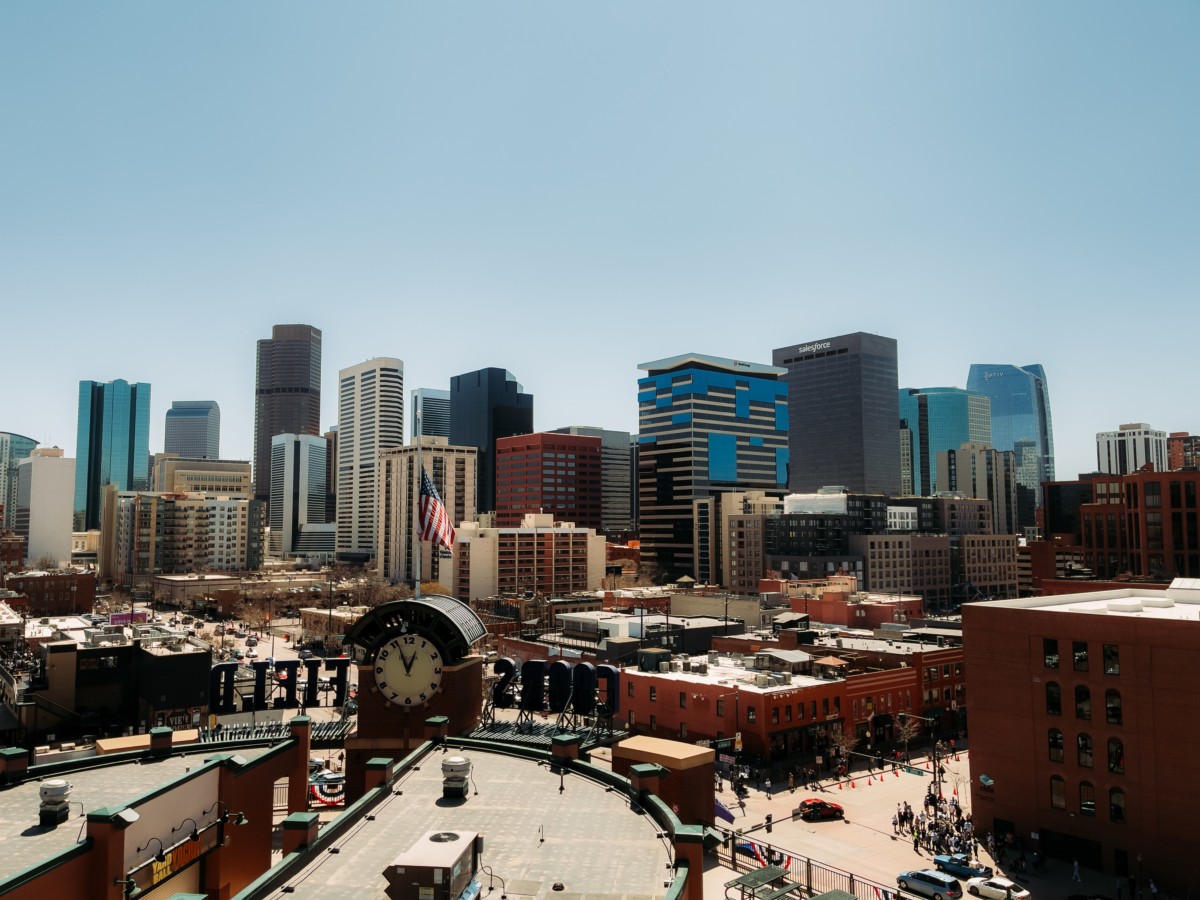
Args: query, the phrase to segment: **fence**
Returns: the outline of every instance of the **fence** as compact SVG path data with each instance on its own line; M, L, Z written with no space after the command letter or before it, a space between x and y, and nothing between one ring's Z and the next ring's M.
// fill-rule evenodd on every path
M884 885L764 842L725 828L718 828L726 837L716 850L719 861L724 865L738 872L747 872L769 864L778 865L788 870L787 879L803 887L805 896L811 897L832 890L840 890L864 900L890 900L900 895L895 885Z

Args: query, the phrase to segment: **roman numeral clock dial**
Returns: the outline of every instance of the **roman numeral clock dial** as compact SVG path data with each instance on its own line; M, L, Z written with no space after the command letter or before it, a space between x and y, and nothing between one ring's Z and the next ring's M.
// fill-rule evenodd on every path
M426 704L438 689L442 678L443 657L436 645L420 635L404 634L393 638L382 645L376 655L374 674L376 686L385 699L395 705L412 708Z

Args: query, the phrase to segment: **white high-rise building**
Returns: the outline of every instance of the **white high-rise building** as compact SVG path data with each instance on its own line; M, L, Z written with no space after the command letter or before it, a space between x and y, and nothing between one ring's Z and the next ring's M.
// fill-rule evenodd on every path
M339 371L339 412L337 432L336 549L339 559L366 562L377 557L378 479L380 451L403 446L404 399L403 362L397 358L379 357Z
M70 562L72 547L73 515L75 482L75 459L64 458L62 450L57 448L40 448L33 450L29 457L18 461L14 530L26 540L26 558L33 563L45 556L64 566Z
M1107 474L1122 475L1134 473L1149 463L1155 472L1167 471L1167 433L1153 428L1145 423L1122 424L1117 431L1097 433L1097 471Z

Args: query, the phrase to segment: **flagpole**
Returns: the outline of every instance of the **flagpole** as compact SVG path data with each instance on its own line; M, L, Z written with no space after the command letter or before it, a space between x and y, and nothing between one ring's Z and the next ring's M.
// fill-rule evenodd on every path
M414 565L414 598L419 598L421 589L421 553L420 528L420 508L421 486L424 475L423 464L421 453L421 438L418 434L414 439L416 450L417 473L414 481L415 493L417 503L413 509L410 518L410 526L412 533L412 544L416 545L413 553Z

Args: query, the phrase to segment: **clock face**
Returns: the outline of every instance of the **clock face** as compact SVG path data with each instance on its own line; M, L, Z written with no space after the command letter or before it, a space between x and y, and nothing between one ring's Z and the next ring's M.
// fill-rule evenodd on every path
M431 699L440 684L442 676L443 657L437 646L422 636L411 634L403 634L393 638L382 645L376 655L374 674L376 686L386 700L399 706L414 707L422 705Z

